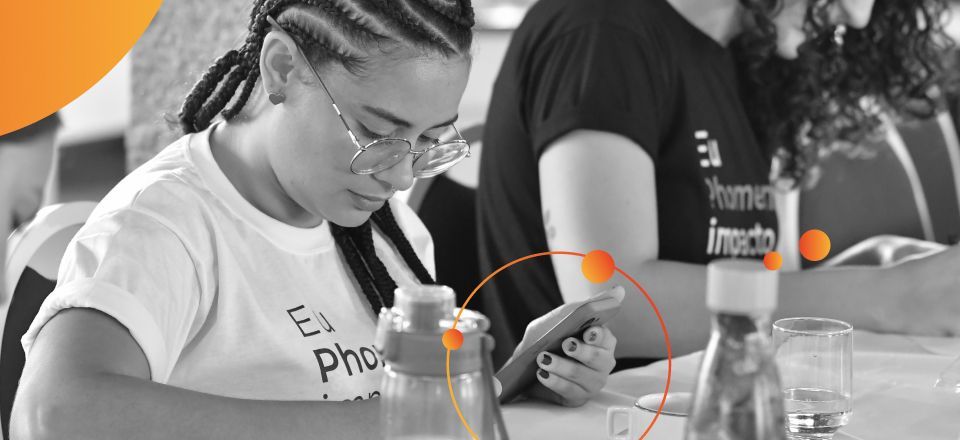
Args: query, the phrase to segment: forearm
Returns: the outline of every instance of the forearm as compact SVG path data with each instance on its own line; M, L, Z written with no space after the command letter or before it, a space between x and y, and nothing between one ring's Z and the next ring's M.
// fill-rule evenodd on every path
M655 260L645 261L639 258L630 258L629 253L609 249L617 266L640 284L655 304L669 333L671 349L675 356L702 349L709 334L709 319L705 304L705 266L668 261ZM562 295L566 302L586 299L592 293L618 285L624 286L626 293L618 315L606 325L618 339L616 357L662 358L667 355L664 333L659 320L651 305L643 295L626 277L616 273L606 284L598 285L588 282L580 272L580 259L560 256L552 259Z
M781 273L778 308L774 317L803 316L827 317L844 320L859 328L877 331L897 331L896 325L891 321L891 314L896 313L898 294L909 292L911 276L906 268L883 269L867 267L851 267L836 269ZM631 261L620 259L616 264L637 280L655 303L666 325L673 354L680 355L702 349L706 344L710 328L709 313L706 308L706 266L662 260L645 261ZM642 293L630 287L629 281L617 275L608 284L618 283L628 287L628 294L619 314L608 326L619 339L617 357L665 357L667 353L659 320ZM586 292L597 289L569 276L562 276L561 290L567 300L575 300L565 292ZM566 269L567 274L575 268L571 267Z
M275 438L292 439L379 439L379 399L351 402L297 402L246 400L211 395L114 374L98 374L79 379L47 381L45 385L24 384L12 416L11 437L19 440L68 438L82 440L135 439L139 440L166 439L227 439L231 440Z
M708 313L705 306L706 266L660 260L660 234L654 162L641 146L616 134L578 130L555 141L543 154L539 163L541 199L546 236L550 249L586 251L603 248L613 256L617 266L636 278L656 304L668 330L673 354L678 355L701 349L706 343L709 330ZM844 319L858 328L889 332L960 335L960 272L960 248L953 248L937 255L887 268L854 267L793 273L782 272L776 316L817 316ZM665 357L667 353L660 323L647 301L635 290L628 295L619 315L609 326L618 339L617 357ZM568 302L584 299L592 292L608 286L592 286L582 275L579 259L561 255L551 258L563 298ZM629 281L618 275L609 282L630 286Z
M886 268L862 266L835 268L781 273L777 317L812 316L838 319L851 323L855 328L876 331L908 331L897 326L887 317L897 312L899 302L916 286L910 286L917 275L905 266ZM923 304L923 307L933 307L935 304Z

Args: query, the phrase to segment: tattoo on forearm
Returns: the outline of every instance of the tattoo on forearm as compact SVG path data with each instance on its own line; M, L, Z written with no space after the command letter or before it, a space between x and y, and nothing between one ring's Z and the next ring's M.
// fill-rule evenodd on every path
M553 239L556 235L556 228L551 224L550 219L550 210L545 210L543 214L543 218L544 228L548 239Z

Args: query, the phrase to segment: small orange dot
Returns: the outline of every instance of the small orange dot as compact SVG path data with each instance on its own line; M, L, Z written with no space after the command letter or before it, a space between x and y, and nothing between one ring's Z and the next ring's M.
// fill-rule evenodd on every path
M606 252L602 250L595 250L586 254L582 261L581 268L582 272L587 279L594 283L603 283L609 280L612 276L614 272L615 266L613 258Z
M813 261L820 261L827 257L830 252L831 244L829 237L824 231L817 229L810 229L801 236L799 242L799 247L801 255L808 260Z
M766 254L763 259L763 262L766 268L771 271L780 269L783 261L782 256L779 252L771 251Z
M463 336L462 332L456 329L450 329L443 333L442 339L442 343L445 348L449 350L458 350L462 346L463 342Z

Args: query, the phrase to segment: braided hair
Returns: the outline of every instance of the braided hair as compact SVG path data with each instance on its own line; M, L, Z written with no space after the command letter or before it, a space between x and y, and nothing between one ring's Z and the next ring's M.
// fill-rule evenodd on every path
M207 129L218 112L227 122L239 114L252 94L260 77L260 58L264 39L270 28L269 17L276 21L294 40L315 66L338 63L351 73L360 74L373 55L385 55L398 48L414 48L448 57L469 54L474 16L470 0L255 0L250 16L247 36L242 46L221 56L202 76L185 99L179 115L180 125L184 133L195 133ZM373 245L373 226L369 220L358 227L331 226L331 232L350 269L376 315L382 307L393 306L393 291L397 286L376 254ZM432 277L421 263L387 204L371 216L372 222L391 243L422 284L434 284Z
M238 115L251 95L260 76L259 62L264 39L270 28L267 18L272 17L285 29L317 66L336 61L353 73L359 73L373 51L384 53L395 47L412 47L449 56L468 53L472 42L473 10L469 0L256 0L251 12L247 38L241 48L229 51L218 59L194 86L182 105L179 117L182 130L187 134L207 129L218 111L226 121Z
M397 286L382 262L376 255L372 238L372 223L368 221L357 227L347 227L331 224L332 235L375 314L379 313L380 307L392 307L394 298L393 293ZM371 219L394 247L421 284L435 284L435 282L418 257L399 226L388 204L372 214Z

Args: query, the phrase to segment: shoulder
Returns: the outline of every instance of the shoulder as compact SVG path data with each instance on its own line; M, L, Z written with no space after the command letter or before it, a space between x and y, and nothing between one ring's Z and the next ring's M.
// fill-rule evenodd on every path
M642 1L630 0L541 0L532 7L517 30L515 39L519 41L536 42L545 46L586 34L616 35L633 42L655 43L662 32L663 0Z
M206 228L198 227L208 215L212 197L204 185L190 159L187 144L189 136L185 136L168 146L152 159L133 171L112 189L100 202L88 220L84 229L91 230L98 223L114 223L120 219L113 227L133 226L133 218L163 226L183 241L197 241L189 239L203 233Z
M618 0L543 0L535 4L513 36L503 64L498 85L513 85L519 92L534 90L561 78L573 78L598 72L617 73L630 79L634 73L654 81L666 83L674 70L675 62L671 31L665 23L670 16L664 10L666 0L633 1Z

